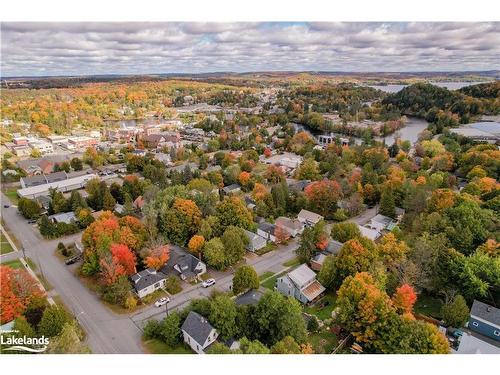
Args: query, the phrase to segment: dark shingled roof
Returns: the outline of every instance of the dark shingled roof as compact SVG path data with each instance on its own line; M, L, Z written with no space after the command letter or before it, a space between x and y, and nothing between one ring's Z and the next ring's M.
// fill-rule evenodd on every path
M500 309L496 308L492 306L476 300L475 299L471 308L470 314L493 324L500 326Z
M158 272L153 269L149 268L132 275L130 278L134 283L134 286L137 292L160 281L167 278L162 272Z
M270 235L274 235L276 226L273 224L265 222L259 224L258 228L264 232L270 234Z
M238 305L253 305L257 304L263 295L262 291L252 289L242 294L235 299L235 303Z
M206 341L213 329L214 329L208 321L208 320L199 314L191 310L186 318L181 328L183 332L184 331L195 340L198 344L202 346Z

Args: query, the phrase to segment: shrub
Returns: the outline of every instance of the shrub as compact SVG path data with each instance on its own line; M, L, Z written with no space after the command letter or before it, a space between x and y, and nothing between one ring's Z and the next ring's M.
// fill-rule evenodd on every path
M167 280L165 286L168 293L172 294L176 294L183 290L181 286L178 278L174 276L170 276Z

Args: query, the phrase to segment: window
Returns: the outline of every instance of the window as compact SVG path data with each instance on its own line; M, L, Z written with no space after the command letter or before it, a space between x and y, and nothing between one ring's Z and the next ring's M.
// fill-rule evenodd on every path
M156 289L160 287L160 283L155 283L154 286L155 290Z
M474 327L478 327L480 325L476 322L474 322L472 323Z
M495 337L496 336L500 336L500 331L496 330L494 332Z

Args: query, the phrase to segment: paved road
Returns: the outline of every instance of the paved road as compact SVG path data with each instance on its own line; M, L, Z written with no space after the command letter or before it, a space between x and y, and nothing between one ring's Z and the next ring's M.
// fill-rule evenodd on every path
M5 208L2 204L1 212L6 224L12 232L25 248L26 255L39 265L40 270L65 304L75 315L87 334L87 341L93 353L119 353L123 354L136 353L143 353L141 342L141 332L132 320L126 315L115 314L109 310L100 302L98 297L86 288L74 275L69 268L62 263L54 254L55 249L59 240L46 241L19 215L15 207ZM65 242L78 238L80 234L65 238ZM8 202L6 196L2 194L2 202Z
M267 271L271 271L275 273L281 272L287 268L284 263L295 258L295 251L298 246L298 239L296 238L286 245L281 247L277 250L267 253L260 257L252 254L247 256L246 263L253 266L256 271L259 275ZM217 283L215 287L204 288L199 284L187 287L179 295L171 296L171 301L168 305L169 311L183 308L191 300L194 298L208 297L215 288L222 291L229 291L232 284L233 275L232 270L228 270L222 277L216 279ZM130 316L141 328L149 318L162 319L165 315L165 307L158 308L154 306L150 306Z

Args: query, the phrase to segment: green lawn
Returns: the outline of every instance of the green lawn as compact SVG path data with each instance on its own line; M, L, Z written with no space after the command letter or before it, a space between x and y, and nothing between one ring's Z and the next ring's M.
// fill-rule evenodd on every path
M271 242L272 243L269 243L264 247L263 248L256 251L255 250L255 254L259 255L259 256L275 250L277 249L277 245Z
M432 317L436 319L441 319L441 307L443 304L441 300L437 298L424 294L419 294L417 300L414 307L415 314L416 313Z
M304 309L305 312L316 316L318 319L323 320L331 318L331 313L335 307L336 297L333 293L328 293L312 306L305 306ZM325 302L329 302L327 306L321 307Z
M3 191L3 193L8 197L12 204L17 205L18 203L19 198L17 194L17 189L15 188L10 188Z
M264 274L259 275L259 280L262 281L274 275L274 273L270 271L267 271L263 273Z
M152 340L142 341L147 351L152 354L194 354L192 350L186 346L182 344L174 348L171 347L163 342L155 339L150 339Z
M275 275L272 277L261 283L262 286L273 291L275 286L277 278L281 277L282 276L287 273L286 271Z
M2 263L2 265L5 265L10 267L11 268L17 269L22 268L24 267L20 260L16 259L8 262Z
M292 267L297 266L301 264L300 260L297 258L295 258L283 263L283 266L288 267Z
M338 341L336 335L328 330L325 329L317 333L310 334L307 341L311 344L316 354L324 354L331 353L336 346L338 345Z
M9 243L3 233L0 233L0 252L2 255L5 254L12 252L13 250L12 246Z

